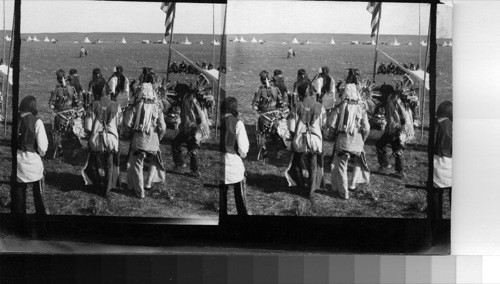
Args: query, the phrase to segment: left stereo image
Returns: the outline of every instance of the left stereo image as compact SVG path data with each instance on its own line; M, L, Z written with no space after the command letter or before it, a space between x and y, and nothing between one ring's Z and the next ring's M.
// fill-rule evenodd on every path
M19 96L13 100L14 53L15 32L11 32L14 7L14 1L9 1L4 11L8 23L3 37L1 133L0 154L0 213L63 215L197 219L211 220L217 225L219 202L219 181L224 174L223 161L219 148L220 133L216 131L225 70L224 39L225 4L98 1L22 1L21 13L19 69ZM16 148L17 170L12 161L11 146L13 140ZM11 186L11 174L16 176L17 182ZM18 100L17 109L12 104Z

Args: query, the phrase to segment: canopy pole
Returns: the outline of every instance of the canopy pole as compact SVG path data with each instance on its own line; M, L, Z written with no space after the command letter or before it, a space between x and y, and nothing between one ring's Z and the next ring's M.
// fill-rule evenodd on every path
M379 38L380 26L382 11L382 6L380 2L379 20L377 24L377 28L376 43L374 60L373 73L373 83L375 83L377 61L378 59L378 50Z
M4 116L4 121L8 120L7 119L7 113L6 115L7 109L6 102L7 90L5 82L6 82L4 75L3 77L2 75L2 88L0 92L2 92L2 113ZM6 61L5 57L6 39L6 13L5 0L3 0L3 36L2 59L4 61ZM6 135L6 122L4 122L4 135ZM9 84L8 81L8 77L7 80L7 85Z
M166 82L167 84L169 81L169 76L170 72L169 72L171 60L172 51L171 49L173 37L175 20L176 6L173 11L172 23L172 27L170 32L169 49L167 65L167 69Z
M223 65L225 65L225 56L223 56L225 46L226 38L226 23L227 7L227 3L224 9L223 28L221 40L221 48L219 62L219 69L218 86L218 90L216 104L216 112L215 133L215 138L217 141L218 133L218 128L220 117L219 118L220 112L220 107L221 89L222 91L221 84L221 79L223 75Z
M425 87L425 85L427 72L427 60L428 54L430 47L430 32L428 32L428 34L426 52L424 59L425 60L424 65L424 79L423 83ZM425 94L425 88L424 86L422 105L421 107L422 111L421 131L421 136L423 140L424 127L425 115L425 110L424 112L426 99ZM429 21L429 29L431 29L431 24ZM429 117L430 120L434 119L432 118L434 117Z
M8 135L7 134L7 126L8 108L7 106L8 104L9 83L10 69L12 58L11 59L12 50L12 46L16 43L14 40L15 35L14 32L14 27L16 23L15 16L13 19L11 35L11 40L8 55L8 60L5 64L7 65L7 75L5 91L4 97L5 107L4 128L4 136ZM16 104L16 108L17 110L17 106ZM17 113L13 112L13 114ZM17 30L16 33L17 35ZM14 100L13 103L14 105Z

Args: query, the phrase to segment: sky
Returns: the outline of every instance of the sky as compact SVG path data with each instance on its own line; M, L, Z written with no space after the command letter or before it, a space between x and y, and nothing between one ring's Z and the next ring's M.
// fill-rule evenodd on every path
M228 1L227 34L294 33L342 33L369 34L371 30L371 14L366 10L367 2L338 2L316 1ZM383 3L380 27L380 34L396 34L419 35L419 4L401 3ZM452 8L439 4L437 32L437 37L450 38L452 34ZM427 34L428 29L430 6L426 4L421 4L421 35Z
M66 32L123 32L146 33L164 33L165 29L164 25L166 14L160 9L161 3L141 2L87 1L53 1L23 0L21 8L21 33L43 33ZM178 3L176 7L176 16L174 24L174 33L188 33L211 34L213 30L213 14L215 17L215 33L221 35L223 14L225 5L215 4L214 14L212 4ZM14 1L10 0L6 2L7 24L7 29L11 28Z

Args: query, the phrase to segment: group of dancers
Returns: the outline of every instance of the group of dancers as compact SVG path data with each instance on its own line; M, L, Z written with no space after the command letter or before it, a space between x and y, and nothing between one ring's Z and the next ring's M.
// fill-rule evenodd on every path
M53 90L49 102L50 108L57 113L73 110L79 106L86 106L83 126L88 147L87 161L81 171L85 184L93 186L95 193L107 198L111 190L116 189L123 190L119 180L120 166L120 140L129 140L130 144L127 154L127 188L139 198L145 198L145 190L150 190L155 183L165 183L166 173L160 149L160 142L167 131L164 117L165 101L160 100L159 89L166 87L159 83L152 69L145 67L136 84L129 84L129 80L123 74L123 66L116 66L111 77L106 81L99 68L93 69L92 78L88 85L88 91L84 92L78 78L78 72L72 68L68 77L63 69L56 71L57 84ZM27 96L22 99L19 109L19 134L17 150L17 171L18 187L12 188L11 201L12 213L26 214L26 189L29 184L33 185L35 207L37 214L48 214L43 195L43 185L44 169L42 159L48 149L48 140L42 119L38 118L37 99L33 96ZM187 167L182 152L181 145L186 142L190 159L190 171L188 175L199 178L200 174L197 155L202 142L209 138L210 134L208 116L197 98L198 89L185 88L180 99L181 119L178 133L171 143L175 170L182 171ZM68 136L64 129L68 125L64 117L56 115L53 131L63 139ZM172 200L175 194L169 189L163 187L167 192L167 199ZM149 170L144 177L144 164L149 164Z
M309 198L313 192L323 186L324 139L334 140L331 169L332 190L339 193L340 198L349 199L349 194L370 183L370 169L365 154L365 143L370 133L368 100L371 92L366 83L360 76L348 76L343 86L336 87L327 67L322 67L312 81L304 69L298 70L297 79L291 92L287 89L281 70L275 70L273 77L265 70L259 73L260 85L254 95L252 106L254 110L259 112L258 132L270 131L269 121L273 119L265 115L280 109L289 112L288 123L290 146L292 153L291 161L285 173L289 186L296 186L302 196ZM384 90L389 96L384 105L386 125L381 136L375 143L380 171L388 172L392 167L386 147L390 145L395 162L394 177L404 179L406 175L404 152L407 143L413 139L414 129L412 107L407 93L416 91L403 83L396 87ZM236 204L238 214L246 215L246 201L244 183L244 168L242 160L248 151L248 140L243 123L238 119L237 100L229 96L226 100L224 117L225 135L224 145L226 168L226 187L221 200L226 201L226 192L230 184L234 185ZM434 145L434 186L440 188L451 187L452 127L452 102L444 101L438 106L436 121L436 137ZM347 172L349 165L353 167L352 178L349 183ZM308 170L308 180L304 179L303 170ZM327 98L333 98L333 103Z

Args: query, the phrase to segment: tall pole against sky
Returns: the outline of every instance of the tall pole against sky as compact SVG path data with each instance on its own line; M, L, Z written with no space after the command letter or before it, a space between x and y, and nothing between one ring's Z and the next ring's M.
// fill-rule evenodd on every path
M2 76L2 88L0 91L3 95L1 99L2 99L2 111L4 118L5 122L7 120L6 111L7 107L6 104L6 100L3 98L7 96L6 95L5 89L6 90L5 78L6 77ZM6 34L6 29L5 25L6 19L6 14L5 9L6 11L5 4L5 0L3 0L3 37L2 39L3 45L2 60L6 61L5 60L5 52L6 38L5 40ZM6 128L6 123L5 126Z

